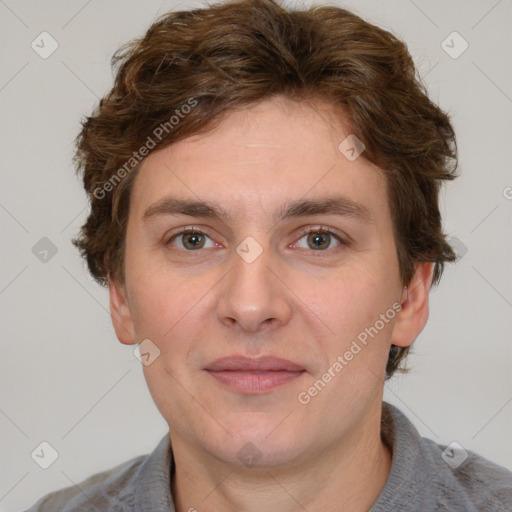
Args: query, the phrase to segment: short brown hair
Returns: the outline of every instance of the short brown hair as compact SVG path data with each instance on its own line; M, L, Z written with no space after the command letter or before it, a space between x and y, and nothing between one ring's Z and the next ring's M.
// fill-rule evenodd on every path
M123 283L125 239L131 185L150 138L158 149L217 126L229 111L250 107L277 94L296 100L321 99L347 112L352 131L365 145L364 157L385 171L401 280L406 287L414 276L415 262L434 262L433 284L438 284L445 263L457 259L442 231L438 194L442 181L456 178L457 149L454 131L448 115L430 100L405 43L390 33L341 8L329 6L314 6L306 10L287 9L272 0L236 0L206 8L168 13L156 21L143 37L126 44L113 55L112 65L116 72L114 87L100 102L93 115L86 117L76 141L75 161L90 201L90 214L73 244L79 249L96 281L106 287L109 275ZM392 346L386 370L388 378L397 370L408 349Z

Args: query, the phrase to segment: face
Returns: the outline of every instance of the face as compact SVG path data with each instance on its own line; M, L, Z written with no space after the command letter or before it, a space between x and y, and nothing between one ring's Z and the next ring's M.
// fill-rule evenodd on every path
M367 419L380 408L385 367L391 342L403 346L413 342L426 321L429 265L421 266L419 285L407 296L401 284L383 172L364 158L364 153L353 161L337 148L350 133L331 106L321 103L299 103L277 97L248 110L230 113L214 131L186 139L146 157L133 185L127 230L124 285L110 281L111 309L118 338L124 343L146 342L151 362L142 368L152 397L169 425L171 438L218 459L241 467L247 454L262 466L291 465L304 461L355 435ZM244 358L247 364L267 363L271 366L244 366L237 360L214 364L218 359L234 356Z

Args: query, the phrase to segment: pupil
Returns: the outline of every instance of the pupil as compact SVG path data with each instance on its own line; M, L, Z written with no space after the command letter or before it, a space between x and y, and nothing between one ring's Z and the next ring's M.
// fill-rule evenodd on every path
M196 247L201 244L201 240L200 240L202 235L195 233L189 233L186 238L186 242L189 243L192 247Z
M314 247L315 249L324 248L324 247L329 245L329 243L328 234L319 234L318 233L310 235L311 239L312 242L313 240ZM322 240L326 240L327 238L327 242L322 243ZM319 246L316 242L320 242Z

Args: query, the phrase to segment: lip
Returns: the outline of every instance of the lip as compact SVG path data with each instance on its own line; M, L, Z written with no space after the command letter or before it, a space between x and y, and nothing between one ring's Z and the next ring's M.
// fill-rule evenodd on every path
M230 356L218 359L208 365L205 369L209 371L252 371L260 371L264 372L269 371L279 371L298 372L306 370L302 366L282 358L271 356L265 356L257 358L250 358L243 356Z
M240 392L250 394L258 394L263 393L290 382L301 376L306 370L299 365L283 358L268 356L253 359L242 356L232 356L219 359L208 365L205 369L209 374L217 380L231 389Z

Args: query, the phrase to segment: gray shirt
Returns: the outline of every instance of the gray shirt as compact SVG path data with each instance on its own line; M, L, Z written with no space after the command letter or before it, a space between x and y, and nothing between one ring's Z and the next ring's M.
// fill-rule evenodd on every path
M512 472L472 452L467 452L455 445L443 446L421 436L406 416L395 407L384 402L381 434L384 441L392 451L392 465L390 474L383 490L369 512L487 511L512 512ZM26 512L83 512L87 511L132 512L175 512L170 483L175 470L169 435L166 434L151 454L137 457L111 469L93 476L79 484L47 495Z

